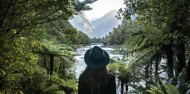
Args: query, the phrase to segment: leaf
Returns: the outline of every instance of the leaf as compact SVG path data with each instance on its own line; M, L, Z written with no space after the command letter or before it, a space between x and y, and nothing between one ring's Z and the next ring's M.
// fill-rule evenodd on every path
M190 94L190 89L185 93L186 94Z
M150 90L146 90L150 93L153 94L164 94L158 87L151 85L150 86Z
M180 94L178 89L176 89L178 88L172 85L173 84L165 83L164 85L167 90L167 93L170 94Z

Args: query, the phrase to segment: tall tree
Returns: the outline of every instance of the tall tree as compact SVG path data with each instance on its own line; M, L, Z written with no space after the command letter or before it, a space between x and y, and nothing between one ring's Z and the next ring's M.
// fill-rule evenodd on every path
M0 85L0 93L16 93L21 92L20 84L22 76L23 75L25 75L31 78L31 75L34 71L38 56L32 52L36 49L40 48L41 46L36 36L41 36L40 33L45 30L41 27L47 26L47 24L50 24L58 20L63 20L67 21L72 15L77 13L78 11L91 9L88 4L92 3L93 2L97 0L83 0L85 1L81 2L78 0L39 0L41 1L33 0L0 0L0 44L1 42L0 49L1 54L0 57L0 80L1 78ZM67 33L70 31L69 29Z
M166 1L160 0L162 1L156 0L124 0L127 7L123 12L126 18L130 18L131 15L137 15L138 17L142 17L140 20L145 23L152 23L156 28L160 28L163 30L161 30L164 34L168 34L169 41L170 42L166 44L171 47L168 48L174 52L175 52L177 59L177 76L182 70L182 69L186 67L186 54L185 56L186 50L185 46L187 43L189 33L187 28L189 27L189 23L190 23L189 19L190 11L189 12L190 6L190 2L187 0L172 0ZM173 59L172 63L174 61Z
M68 60L75 54L72 52L72 48L64 44L53 44L53 42L46 40L42 40L44 46L42 50L42 51L37 52L41 54L44 56L49 56L50 61L49 65L50 64L48 69L47 69L48 71L49 69L48 74L52 75L53 74L54 64L54 59L55 57L59 57L63 59L68 59Z

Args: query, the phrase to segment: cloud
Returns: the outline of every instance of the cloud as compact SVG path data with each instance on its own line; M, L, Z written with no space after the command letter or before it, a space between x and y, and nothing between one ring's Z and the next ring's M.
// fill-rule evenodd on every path
M99 18L103 16L105 15L103 14L105 14L112 10L117 9L117 10L121 8L124 8L124 3L123 5L124 1L122 0L99 0L94 3L90 5L93 9L93 10L86 11L84 12L87 17L87 18L91 19L95 18Z

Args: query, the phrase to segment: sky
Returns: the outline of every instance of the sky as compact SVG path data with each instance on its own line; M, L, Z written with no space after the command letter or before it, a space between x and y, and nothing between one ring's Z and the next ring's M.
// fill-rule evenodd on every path
M103 16L107 13L112 10L117 9L117 10L121 8L124 8L124 3L123 5L124 1L122 0L99 0L90 5L93 9L88 11L86 11L84 12L88 19L99 18Z

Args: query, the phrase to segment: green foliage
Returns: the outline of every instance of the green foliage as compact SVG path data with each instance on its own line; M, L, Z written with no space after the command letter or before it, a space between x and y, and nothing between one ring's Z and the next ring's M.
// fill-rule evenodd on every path
M22 89L23 93L27 93L30 92L35 93L39 93L43 92L44 88L46 88L46 84L47 84L46 82L49 76L46 74L46 70L41 67L37 65L34 69L34 73L30 76L32 77L28 77L28 75L26 75L22 76L22 82L21 80Z
M138 72L136 71L140 72L137 70L132 69L136 67L134 67L135 65L134 64L130 62L117 61L108 65L109 70L114 73L119 80L123 80L124 82L124 83L128 84L126 83L130 83L136 79L137 82L137 78L134 78L139 75L135 74Z
M165 83L164 85L166 89L168 94L180 94L177 88L174 86L168 83Z
M60 79L59 76L55 75L53 75L50 77L50 81L55 84L53 86L52 88L52 86L48 89L47 90L47 91L51 90L49 91L54 90L56 90L57 89L57 90L64 89L62 90L66 89L70 90L72 92L76 92L77 91L77 87L76 80L72 79L66 80ZM61 88L59 89L56 88Z
M190 84L184 80L186 80L186 69L184 68L182 72L179 74L177 78L177 83L179 84L176 85L179 90L179 91L181 94L185 94L189 88L188 85Z
M109 33L109 36L106 36L106 37L102 39L102 42L107 45L118 45L123 44L127 35L126 32L125 28L126 30L125 26L126 28L126 26L122 24L123 25L119 25L118 27L113 29L113 31Z
M174 86L168 83L165 83L164 85L164 89L165 88L167 92L165 93L170 94L182 94L178 92L180 91ZM150 89L151 90L147 90L149 93L154 94L165 94L159 87L153 86L151 84Z
M52 86L47 82L48 76L46 71L48 67L41 66L46 63L42 60L50 61L51 61L48 55L44 55L45 58L42 58L43 56L37 55L36 52L42 51L46 51L51 54L53 54L57 56L61 54L61 59L55 58L56 63L54 68L59 70L54 72L59 75L60 79L74 79L74 76L67 76L73 73L68 69L71 67L73 60L73 51L70 46L74 43L77 43L76 38L78 31L70 25L68 21L72 16L72 15L77 13L78 11L91 9L88 4L92 3L96 0L86 0L83 2L76 0L39 0L41 1L31 0L28 1L24 0L0 0L0 44L1 42L0 49L1 54L0 57L0 93L6 94L19 93L33 93L38 94L42 92L45 87ZM39 40L46 39L56 43L50 44L46 43L42 44ZM59 91L57 92L63 92L58 87ZM81 9L77 9L78 6Z
M121 62L117 61L117 62L112 63L108 65L109 70L115 74L123 78L127 76L129 73L130 67L129 69L129 64L125 64Z
M31 75L34 71L34 67L36 66L37 58L38 57L29 50L36 47L39 47L35 45L39 44L35 41L31 41L31 38L17 38L5 46L7 48L2 48L1 51L1 56L0 61L1 69L0 73L1 83L0 81L2 92L8 92L6 91L15 92L20 92L21 86L21 84L19 84L23 75L29 75L27 76L31 77ZM31 47L29 44L29 43L33 44ZM12 50L9 50L10 49ZM19 89L16 89L17 88Z
M60 60L59 62L61 62L61 63L58 64L61 65L63 63L71 63L75 60L73 58L74 54L73 49L67 45L65 44L53 44L53 42L46 40L42 40L43 44L43 49L40 51L37 52L42 55L44 59L45 58L47 59L46 55L47 56L49 56L50 62L49 60L50 64L48 69L47 66L45 63L44 66L45 67L47 68L48 71L49 69L50 75L52 74L54 69L54 65L58 65L53 63L55 63L55 57L59 57L62 62ZM48 63L45 60L41 62ZM58 66L56 67L60 67L64 68L62 66ZM60 70L62 70L61 68Z
M75 43L80 44L89 44L91 41L91 39L84 33L80 31L77 32L76 40L77 42Z
M189 94L190 92L190 88L189 90L184 94Z
M153 94L163 94L165 93L161 91L158 87L154 86L151 85L150 88L150 90L146 90L150 93ZM171 92L171 94L172 94L172 93Z
M55 44L51 41L45 40L46 39L42 40L43 45L42 54L54 54L56 56L65 56L66 57L75 55L74 54L73 50L72 52L73 49L69 46L65 44Z
M187 85L190 77L189 76L190 71L188 50L189 48L189 34L188 29L190 21L188 15L190 14L189 7L190 3L186 0L169 1L147 0L124 0L125 2L126 8L118 10L123 16L123 23L117 28L114 29L112 33L111 33L103 39L103 43L110 45L122 45L124 55L123 62L130 62L134 64L131 68L132 72L136 74L131 76L133 78L137 78L141 80L146 81L146 87L140 88L142 90L146 90L149 88L148 84L156 85L152 83L148 83L148 81L157 83L158 79L155 79L162 73L167 73L167 77L162 78L163 81L168 82L172 79L178 79L172 81L171 84L175 84L181 94L185 94L188 90ZM176 90L174 86L166 84L166 85L157 88L167 88L168 92L170 93L174 90ZM162 94L167 92L163 90L161 91L157 90L156 86L152 86L152 92L157 93L155 92ZM135 79L131 79L132 82L139 82ZM134 20L131 19L131 16L135 16ZM178 93L177 91L174 93ZM127 70L124 71L128 72Z

